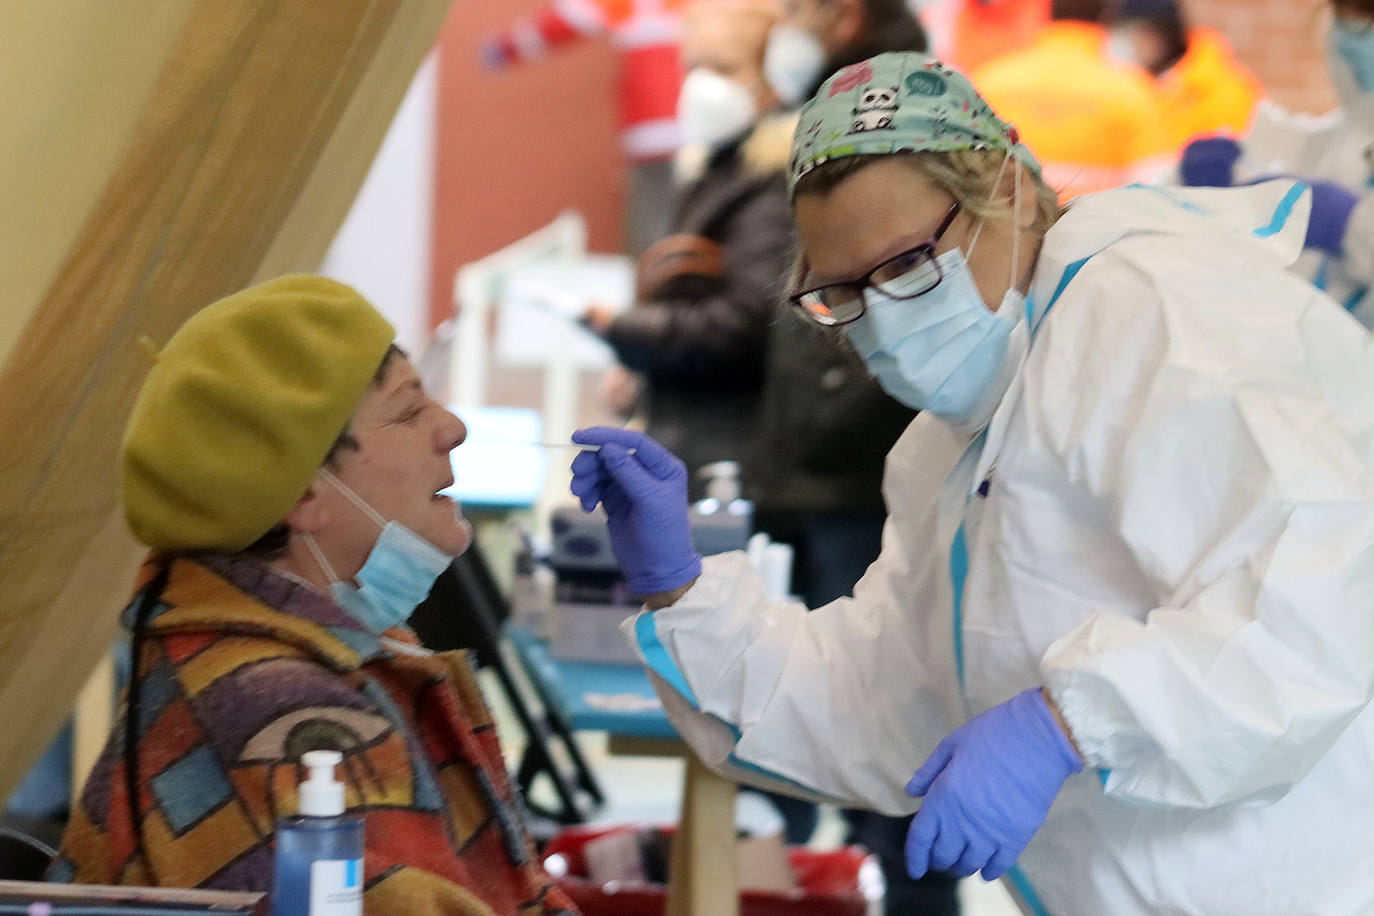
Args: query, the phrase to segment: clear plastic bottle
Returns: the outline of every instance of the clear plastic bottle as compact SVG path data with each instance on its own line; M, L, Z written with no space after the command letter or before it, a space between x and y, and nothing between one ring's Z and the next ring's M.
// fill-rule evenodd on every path
M281 819L277 824L272 912L276 916L362 916L364 828L362 816L344 814L344 786L334 778L335 768L343 759L337 751L311 751L302 755L302 762L309 771L307 779L300 784L298 815Z
M699 553L706 555L746 549L753 525L753 503L741 497L740 470L738 463L731 461L719 461L702 466L697 473L706 479L706 497L692 504L689 516L693 541Z

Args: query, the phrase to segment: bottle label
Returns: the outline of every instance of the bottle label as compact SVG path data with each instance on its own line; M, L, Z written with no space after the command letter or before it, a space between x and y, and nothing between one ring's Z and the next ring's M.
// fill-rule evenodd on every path
M311 866L309 916L362 916L362 859L349 859L345 860L316 860Z

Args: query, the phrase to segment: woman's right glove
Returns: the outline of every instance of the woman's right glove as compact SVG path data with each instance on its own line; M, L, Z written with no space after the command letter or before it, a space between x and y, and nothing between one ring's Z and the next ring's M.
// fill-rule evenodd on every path
M599 502L606 510L612 548L632 592L642 595L670 592L693 581L701 572L701 558L692 543L687 504L687 471L682 461L645 434L612 427L594 427L576 431L571 438L577 444L600 446L599 451L583 451L573 460L571 490L589 513Z

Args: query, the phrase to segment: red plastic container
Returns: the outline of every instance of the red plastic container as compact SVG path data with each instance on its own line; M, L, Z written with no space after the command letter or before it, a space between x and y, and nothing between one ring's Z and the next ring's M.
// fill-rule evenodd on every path
M799 886L791 892L745 890L741 892L741 916L865 916L866 902L859 888L859 871L868 854L862 848L853 846L830 852L818 852L802 847L788 847L788 856ZM587 869L583 849L588 842L618 832L637 830L637 826L600 826L573 826L556 835L545 850L545 858L559 854L567 864L567 875L554 879L586 916L663 916L667 894L665 886L653 884L626 884L608 888L595 884L584 876Z

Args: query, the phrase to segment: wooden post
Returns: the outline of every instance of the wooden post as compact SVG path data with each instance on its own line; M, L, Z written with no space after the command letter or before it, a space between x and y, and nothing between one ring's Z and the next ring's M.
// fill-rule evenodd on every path
M672 845L669 868L669 892L665 914L669 916L739 916L738 856L734 825L736 784L715 774L689 751L685 754L687 770L679 826Z

